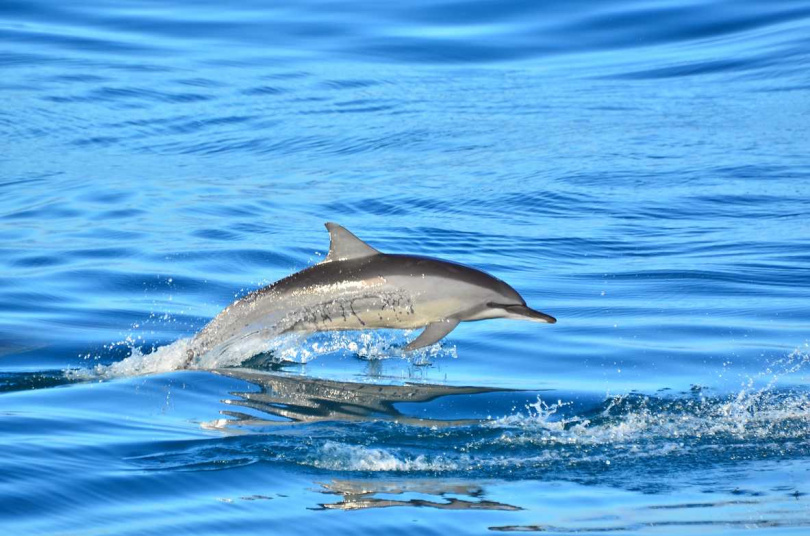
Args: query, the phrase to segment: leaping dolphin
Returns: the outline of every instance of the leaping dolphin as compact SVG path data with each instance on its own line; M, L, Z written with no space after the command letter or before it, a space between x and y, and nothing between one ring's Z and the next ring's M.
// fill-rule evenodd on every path
M306 332L387 328L407 329L426 328L404 348L409 351L436 343L452 331L460 322L499 318L508 318L555 324L555 317L529 308L519 293L506 283L481 271L456 263L420 256L381 253L338 224L326 223L331 239L329 252L325 260L249 294L233 303L221 312L192 339L187 351L186 367L202 355L221 354L239 347L240 343L266 339L289 332Z

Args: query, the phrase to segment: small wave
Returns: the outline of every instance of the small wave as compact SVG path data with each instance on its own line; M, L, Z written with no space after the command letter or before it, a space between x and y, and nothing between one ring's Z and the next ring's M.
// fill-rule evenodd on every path
M321 446L313 457L308 461L310 465L318 468L338 471L391 472L453 471L459 469L458 462L440 456L432 457L422 454L411 456L398 454L388 450L328 441Z
M795 391L744 393L721 398L661 399L639 395L622 395L609 398L591 417L578 416L554 419L556 412L565 406L564 402L548 404L538 397L525 414L512 415L491 421L488 426L501 430L503 434L496 441L511 444L548 446L563 445L604 446L625 446L631 448L635 454L646 445L671 441L663 452L684 447L688 441L694 446L702 446L718 440L739 445L752 445L761 440L780 441L806 441L806 431L810 425L810 394Z
M810 425L810 393L794 389L780 390L775 388L780 379L794 375L810 364L810 354L796 350L784 358L776 361L761 373L748 378L738 392L725 396L706 396L703 389L696 387L692 396L664 398L631 393L608 397L601 406L583 415L566 415L566 409L574 404L560 400L551 404L538 397L536 402L527 406L525 413L521 412L493 420L486 425L499 429L524 431L524 435L503 434L499 440L509 443L604 445L647 443L651 441L705 441L714 438L724 438L729 441L790 440L807 441L806 431Z
M553 471L557 478L608 477L627 471L636 472L645 465L652 473L664 467L710 467L731 462L772 459L804 459L810 451L806 430L810 427L810 393L775 392L759 398L754 409L746 403L739 405L733 400L707 400L696 405L702 410L693 412L691 403L680 400L662 402L651 399L635 400L628 396L611 398L590 418L579 416L555 420L550 418L563 404L546 405L539 399L529 414L509 416L481 425L439 434L435 430L417 434L422 446L402 446L402 434L411 434L394 425L387 433L377 433L373 444L352 444L351 436L339 441L327 440L297 462L332 471L361 472L458 473L470 471L490 476L509 475L522 478L536 478ZM487 437L487 427L496 433Z
M747 381L739 392L723 396L711 396L698 386L689 394L667 397L630 394L609 396L596 406L584 408L573 401L546 402L540 397L523 410L479 424L465 424L440 433L435 429L425 432L403 429L402 424L392 424L383 432L375 430L373 444L362 434L355 439L363 444L352 444L353 436L346 436L340 441L326 440L300 461L306 465L335 471L437 473L453 473L474 470L479 473L499 475L504 471L516 476L536 477L552 470L559 476L607 475L625 471L637 471L644 464L652 471L667 467L713 466L736 461L772 459L804 459L810 452L807 431L810 427L810 391L777 388L777 381L800 371L810 363L810 355L796 351ZM403 434L416 441L403 442Z

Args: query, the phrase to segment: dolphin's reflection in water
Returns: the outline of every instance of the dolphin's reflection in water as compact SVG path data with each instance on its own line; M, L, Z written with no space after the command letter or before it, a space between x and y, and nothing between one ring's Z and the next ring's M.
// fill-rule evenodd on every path
M353 510L375 508L386 508L399 506L416 507L426 507L447 510L485 510L518 511L520 507L484 499L485 491L482 485L472 482L432 480L409 480L387 481L357 480L333 480L327 483L321 483L321 493L342 496L342 501L320 504L316 510ZM411 493L423 496L418 498L407 498ZM437 499L425 499L424 495L435 496ZM392 494L403 498L391 498Z
M423 403L449 396L482 394L504 390L482 387L459 387L439 385L408 383L400 385L369 384L319 379L295 375L258 372L239 369L224 369L216 372L222 375L243 380L259 387L259 392L231 392L236 398L223 401L232 406L241 406L250 410L252 414L238 411L222 411L221 413L234 419L224 422L226 426L251 426L284 425L325 421L370 421L374 420L391 421L410 425L440 427L463 426L479 424L484 419L442 419L405 415L395 406L400 403Z
M466 387L411 383L399 385L373 384L320 379L297 375L241 369L224 369L216 372L221 375L245 381L258 387L258 391L232 392L233 398L224 401L231 407L242 407L245 411L229 410L220 412L231 419L221 420L217 426L241 429L252 426L293 425L324 422L353 422L376 421L395 422L408 425L444 428L475 425L486 421L482 418L453 418L434 406L418 407L444 397L471 396L508 390L482 387ZM398 507L421 507L445 510L482 510L519 511L520 507L486 499L484 483L472 481L420 478L387 478L378 480L332 480L328 482L316 482L322 495L337 496L335 501L318 502L316 510L351 510ZM407 402L407 409L397 407Z

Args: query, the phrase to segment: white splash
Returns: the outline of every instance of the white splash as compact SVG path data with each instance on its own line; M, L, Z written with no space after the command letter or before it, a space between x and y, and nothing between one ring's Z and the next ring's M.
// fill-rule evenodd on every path
M83 369L72 369L64 371L67 377L78 379L105 379L163 373L183 369L187 358L187 351L191 338L183 338L169 345L156 348L150 352L146 352L134 345L130 345L130 355L121 361L107 365L98 364L91 368Z
M810 363L810 355L797 350L773 363L762 373L749 378L738 393L726 396L707 397L702 391L691 397L661 398L638 395L622 395L609 397L600 413L587 419L579 416L563 417L558 416L571 402L558 401L550 404L538 397L536 402L526 406L525 411L490 421L486 426L507 430L498 440L504 443L546 445L571 444L595 446L606 445L631 447L653 441L666 444L667 451L677 450L685 441L693 443L720 437L743 442L753 442L769 439L807 441L806 430L810 429L810 393L803 391L775 389L780 379L797 373ZM757 387L764 379L768 379L764 386Z
M457 357L456 348L437 344L405 354L401 348L405 344L402 332L380 330L376 331L363 331L323 332L308 336L300 333L291 333L268 339L258 338L245 339L231 343L225 348L199 356L189 364L187 354L193 338L182 338L168 345L145 351L137 345L138 339L128 337L107 347L127 346L130 353L124 360L107 365L98 364L87 369L72 369L65 371L66 376L78 380L107 379L165 373L180 370L212 370L243 365L257 356L267 356L266 361L272 363L294 363L305 364L323 355L345 352L366 360L380 360L394 358L406 359L417 365L423 365L438 357ZM94 358L88 355L85 359Z
M459 468L458 462L440 456L432 458L422 454L411 457L405 456L399 456L388 450L355 445L351 445L330 441L326 441L317 451L316 456L309 461L310 465L319 468L340 471L408 472L417 471L453 471Z

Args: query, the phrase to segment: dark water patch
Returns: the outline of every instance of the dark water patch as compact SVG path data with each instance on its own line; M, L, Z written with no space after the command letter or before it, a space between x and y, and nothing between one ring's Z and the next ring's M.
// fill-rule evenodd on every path
M526 192L505 194L493 199L481 199L480 203L485 206L490 205L504 211L504 207L511 212L518 213L529 213L535 216L548 214L553 215L562 215L596 211L600 209L598 200L587 194L577 192L548 191L544 192Z
M114 72L117 71L143 73L150 75L156 75L164 73L175 73L180 69L154 62L143 62L135 63L118 61L118 62L99 63L91 62L82 62L81 64L91 67L95 66L100 68L107 69Z
M656 280L666 282L681 289L694 285L705 290L714 294L724 295L749 292L754 292L759 288L768 287L777 287L794 288L808 276L807 270L795 268L779 269L771 265L738 267L734 270L713 270L705 269L673 270L661 269L626 272L615 271L609 275L611 280L626 281ZM591 274L597 278L604 277L604 274Z
M0 295L0 299L2 299L4 308L8 308L9 311L14 310L17 312L28 312L34 314L42 308L46 308L59 304L63 305L67 304L71 304L72 300L69 296L63 294L51 293L45 291L23 290L12 289L4 291ZM55 308L50 310L57 310Z
M38 255L32 256L19 257L12 263L12 267L31 269L42 268L61 265L64 264L65 260L59 257L46 255Z
M120 17L114 16L106 16L100 23L109 30L121 33L138 33L144 40L160 42L162 37L168 42L183 42L238 35L243 35L249 31L253 25L247 21L239 22L215 18L211 20L204 20L193 16L186 10L175 10L170 14L165 12L158 16L152 16L146 12L142 12L135 16Z
M197 93L171 93L132 87L106 87L93 91L87 99L94 101L114 101L131 99L138 100L172 103L187 103L211 100L214 97Z
M236 125L252 121L256 116L224 116L222 117L217 117L204 120L198 119L174 125L170 128L170 132L174 134L183 134L201 131L208 129L218 129L223 126L228 125Z
M159 117L132 119L121 121L117 121L102 125L106 128L117 129L135 128L140 131L145 127L156 130L181 122L186 122L191 120L191 116L186 113L181 115L174 115L166 117Z
M113 52L117 54L126 54L134 56L147 56L166 52L157 46L141 43L124 42L117 40L113 40L75 35L63 35L52 31L47 33L36 32L29 30L6 28L0 30L0 37L19 43L24 43L62 50L80 51L86 53L109 54Z
M375 137L356 137L346 136L338 138L326 135L288 135L280 138L277 134L269 133L259 137L239 133L201 142L185 142L169 143L149 146L148 149L175 154L197 154L209 156L244 153L258 155L293 155L297 154L350 155L373 152L394 148L403 150L427 143L421 137L413 133L401 134L397 133Z
M290 92L287 89L274 86L263 85L247 89L241 91L241 94L249 96L267 96L280 95Z
M313 73L305 71L291 71L287 72L281 72L270 74L266 74L260 77L261 79L266 80L297 80L309 78L313 78Z
M178 84L194 87L217 88L227 87L227 84L221 82L214 79L204 78L199 77L197 78L184 78L173 81Z
M86 138L75 140L71 144L81 147L89 146L92 147L107 147L112 146L120 142L120 138L109 136L98 136L94 137Z
M358 79L356 80L346 79L344 80L328 80L321 83L322 87L327 89L346 90L352 90L377 86L381 83L379 80L362 80Z
M330 97L320 96L310 96L306 97L295 97L290 99L290 102L299 103L313 103L326 102L332 99Z
M131 248L117 247L108 247L106 248L74 249L64 253L67 257L78 259L123 259L131 257L137 254L136 251Z
M810 200L797 199L784 196L761 194L726 194L722 195L700 196L692 196L691 200L704 204L720 206L726 206L730 205L738 207L758 207L777 204L781 205L796 202L810 204Z
M366 43L353 49L348 49L347 52L358 57L370 57L379 61L388 61L399 63L450 65L477 65L522 60L551 54L560 50L562 47L548 45L542 46L526 44L522 47L468 42L449 41L448 40L423 38L386 38Z
M422 23L446 24L450 25L457 24L461 26L490 22L497 22L521 20L544 14L562 13L576 4L584 5L584 2L573 2L566 6L560 6L553 8L519 0L512 0L505 2L498 2L491 0L480 0L468 3L452 0L436 3L424 2L419 11L409 11L406 16ZM403 9L399 6L392 6L393 9Z
M625 73L608 77L614 79L638 80L655 79L678 78L686 76L691 76L746 70L752 69L758 66L749 59L747 60L713 60L676 65L633 72Z
M795 87L788 81L800 74L786 67L789 57L803 57L806 44L799 45L787 42L780 50L761 52L757 48L735 59L716 59L710 58L688 61L681 59L665 61L663 66L659 64L647 68L606 75L601 75L596 78L633 81L672 79L680 80L687 77L704 76L715 81L720 80L723 75L737 77L741 79L765 82L773 88L763 89L750 88L752 92L765 91L780 91L781 87ZM779 70L781 76L775 79L772 74L774 70Z
M768 181L778 185L783 179L794 178L801 178L810 176L810 171L801 165L791 165L779 164L769 159L764 159L756 164L742 164L734 162L725 162L721 165L713 165L707 166L705 178L714 177L719 177L732 182L741 186L741 190L726 193L743 195L747 192L752 192L752 185L756 185L760 181ZM776 190L770 190L763 195L775 195L792 190L786 184ZM793 184L793 193L797 192L796 188L801 186L798 184ZM722 189L713 191L713 193L722 193ZM704 177L699 177L701 183Z
M202 230L195 231L192 235L198 238L215 240L230 241L234 239L237 235L231 232L225 230L219 229L200 229Z
M100 89L96 89L84 95L60 96L46 96L41 98L47 101L66 104L75 103L86 103L91 104L101 102L115 103L124 106L128 106L159 102L166 103L181 104L207 101L213 99L214 97L197 93L172 93L140 88L116 88L106 87Z
M437 255L439 251L445 255L452 252L458 252L471 251L480 252L487 249L491 251L497 250L497 244L510 243L510 238L504 235L498 236L487 235L478 230L451 230L435 227L422 227L415 230L412 238L403 244L407 247L415 248L414 252L418 253L433 250Z
M11 220L57 220L74 219L83 215L80 211L60 206L57 202L51 202L40 207L10 213L0 216L0 219Z
M14 52L2 52L0 55L0 66L7 67L13 67L29 65L41 65L50 62L54 62L58 61L41 54Z
M661 43L699 40L708 38L721 39L728 34L748 32L753 29L774 25L787 21L802 20L810 15L810 10L799 3L794 3L795 8L771 3L766 10L756 9L754 3L750 2L747 10L735 2L725 2L729 7L734 6L734 10L724 9L720 4L695 4L680 6L674 3L646 8L632 8L624 10L606 9L602 12L582 17L566 33L570 35L582 30L583 34L600 41L600 48L648 46ZM648 21L659 16L661 20L666 20L666 24L650 26Z
M135 192L119 191L103 191L99 192L89 192L78 197L81 201L108 205L114 205L120 203L126 202L136 197Z
M273 140L266 137L253 138L249 137L219 137L213 140L193 143L174 143L151 146L148 149L179 154L186 154L217 155L237 153L267 154L272 153L289 154L297 152L306 152L319 149L329 143L325 138L310 136L281 140Z
M62 82L71 84L76 83L87 83L96 84L107 83L112 80L111 78L92 74L66 74L62 75L56 75L49 78L48 81L58 82Z
M235 126L255 121L255 116L232 116L214 117L206 119L195 119L186 114L167 117L148 120L131 120L104 125L105 128L114 129L118 136L109 138L111 143L118 143L124 146L131 146L135 140L145 140L164 139L168 136L181 137L185 135L209 131L220 132L227 131L230 124ZM89 140L78 140L73 143L85 143Z
M736 203L733 197L727 200L723 199L709 198L697 199L695 203L690 204L688 199L684 199L682 203L672 207L658 206L640 206L634 209L635 217L653 220L680 220L687 221L704 220L708 221L724 218L735 220L743 220L754 217L761 219L770 219L775 220L798 217L803 213L802 209L807 203L802 199L782 197L781 199L771 197L769 201L763 198L762 202L757 202L744 204Z
M787 92L802 91L806 91L810 90L810 84L806 85L790 85L779 87L775 87L764 89L758 90L766 93L778 93Z
M36 373L18 373L0 372L0 392L11 392L27 390L33 390L49 388L75 383L75 381L66 377L63 370L44 371L44 370Z
M382 105L356 106L357 102L358 101L350 103L334 103L334 106L339 108L326 110L325 109L302 112L302 115L319 114L344 114L367 113L391 112L397 108L393 105Z

